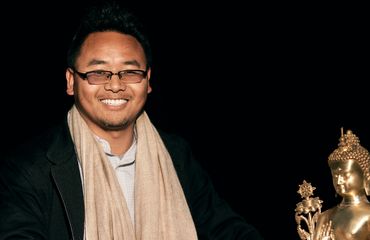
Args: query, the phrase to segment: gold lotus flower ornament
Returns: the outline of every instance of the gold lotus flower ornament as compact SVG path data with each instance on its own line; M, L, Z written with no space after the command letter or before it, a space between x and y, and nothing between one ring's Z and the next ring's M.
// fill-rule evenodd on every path
M302 184L299 187L298 193L304 198L301 202L297 203L295 210L295 218L297 225L297 230L299 235L301 239L313 239L313 235L318 217L321 214L322 202L324 202L317 197L312 198L313 192L316 188L309 183L304 180ZM306 228L302 228L301 223L302 221L306 224Z
M302 185L301 183L299 186L299 190L297 191L301 196L303 198L307 198L313 195L313 191L317 188L315 187L314 187L309 183L308 183L304 180Z

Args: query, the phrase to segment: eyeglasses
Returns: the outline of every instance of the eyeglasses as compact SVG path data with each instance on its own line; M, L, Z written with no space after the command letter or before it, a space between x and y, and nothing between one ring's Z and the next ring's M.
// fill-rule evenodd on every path
M116 73L114 73L110 71L105 71L101 70L91 71L83 73L79 72L71 67L71 69L83 79L88 81L89 84L94 85L100 85L108 83L111 79L113 75L117 75L122 83L138 83L142 81L147 75L147 69L146 71L142 70L123 70Z

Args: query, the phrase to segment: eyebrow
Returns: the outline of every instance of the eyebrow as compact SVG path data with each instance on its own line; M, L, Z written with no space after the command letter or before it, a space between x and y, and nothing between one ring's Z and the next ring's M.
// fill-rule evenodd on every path
M87 66L91 66L103 64L107 64L107 61L96 59L91 59L93 60L89 61ZM139 67L140 67L140 63L136 60L127 60L129 61L124 61L123 64L126 65L133 65Z

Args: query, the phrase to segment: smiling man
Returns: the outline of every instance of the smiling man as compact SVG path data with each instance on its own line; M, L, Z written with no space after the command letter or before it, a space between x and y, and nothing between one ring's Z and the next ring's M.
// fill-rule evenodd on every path
M62 122L47 133L7 158L0 171L0 239L106 239L111 240L130 239L154 240L233 239L262 239L257 230L232 210L215 192L210 179L193 158L188 144L179 137L159 131L152 124L144 109L147 96L152 90L150 83L152 61L150 47L141 25L133 15L114 2L107 1L87 9L68 52L68 66L66 70L67 93L75 98L74 104Z
M123 154L132 145L135 121L141 113L148 94L152 90L149 83L150 75L150 68L147 67L146 58L144 50L140 43L133 36L111 31L105 31L92 33L86 38L75 61L71 61L69 65L72 66L66 71L67 85L67 93L75 96L75 105L88 126L95 134L108 141L111 147L112 153L119 155Z

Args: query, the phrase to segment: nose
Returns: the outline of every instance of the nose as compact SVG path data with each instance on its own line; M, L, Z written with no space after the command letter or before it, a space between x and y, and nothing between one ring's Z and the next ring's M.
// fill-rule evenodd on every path
M110 81L109 82L105 84L105 89L113 92L117 92L122 90L122 91L126 89L126 84L121 81L119 77L118 73L114 73L111 77Z
M337 179L337 184L340 185L344 184L344 180L343 176L339 175Z

